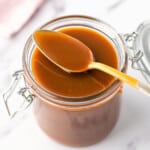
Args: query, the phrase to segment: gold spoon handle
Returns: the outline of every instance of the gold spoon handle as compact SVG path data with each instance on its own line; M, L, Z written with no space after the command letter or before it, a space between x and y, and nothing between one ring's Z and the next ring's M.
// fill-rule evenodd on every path
M113 76L126 83L130 85L130 86L135 88L139 90L140 91L141 91L150 96L150 85L143 83L140 81L136 79L135 78L128 75L124 73L109 66L98 62L91 62L93 63L89 64L88 68L91 69L97 69L102 71Z

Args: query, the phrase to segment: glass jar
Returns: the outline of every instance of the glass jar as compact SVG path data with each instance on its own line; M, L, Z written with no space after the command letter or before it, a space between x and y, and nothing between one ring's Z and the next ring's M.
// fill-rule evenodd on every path
M72 98L78 100L78 102L73 101L71 102L66 101L66 99L73 99L71 98L65 98L51 93L42 88L35 80L32 73L31 60L32 54L36 46L32 40L32 37L30 36L25 45L23 53L23 71L18 72L16 73L17 79L21 77L19 74L23 75L25 81L26 87L21 89L20 92L25 98L28 102L22 109L27 108L34 99L33 105L35 117L41 129L50 137L63 144L71 146L86 146L94 144L100 141L106 137L112 130L116 123L118 119L120 110L121 96L122 82L118 80L114 81L111 85L103 91L95 95L87 97L79 98ZM43 25L38 29L57 30L61 28L74 26L87 27L93 29L106 35L111 41L114 44L119 64L119 70L125 72L127 65L127 59L126 48L121 36L109 25L102 21L94 18L83 16L66 16L51 21ZM7 106L7 97L5 94L5 101ZM26 95L25 92L27 91L31 93L31 94ZM18 110L12 114L12 117L18 112Z
M24 49L23 58L23 70L26 83L28 87L31 87L31 93L35 95L34 106L34 113L38 123L41 128L46 134L54 139L59 142L67 145L76 146L85 146L93 144L98 142L109 134L116 123L118 119L120 108L121 93L122 83L118 80L113 83L110 87L106 89L102 92L94 96L90 96L85 98L76 98L78 102L70 102L63 100L68 98L63 98L52 94L45 90L35 81L32 73L31 64L31 59L32 53L35 49L35 45L30 36L27 42ZM97 30L97 32L103 32L113 43L116 47L116 52L118 57L119 65L119 70L124 71L126 67L127 61L124 44L121 38L114 29L105 23L99 20L93 18L81 16L69 16L56 19L45 24L39 29L56 30L62 28L74 26L79 26L88 27Z

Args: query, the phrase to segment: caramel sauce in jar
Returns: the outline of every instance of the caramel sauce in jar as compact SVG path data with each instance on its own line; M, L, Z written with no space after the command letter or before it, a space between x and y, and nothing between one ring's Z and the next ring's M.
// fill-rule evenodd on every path
M86 146L94 144L105 138L112 130L118 119L120 110L121 94L119 91L122 89L122 82L114 79L114 78L100 71L92 70L82 73L67 73L52 63L44 57L35 45L31 38L29 38L24 49L23 64L26 84L31 87L31 92L35 95L34 110L35 117L40 128L51 138L56 140L56 141L66 145L79 147L80 146ZM115 30L105 23L99 20L90 17L82 16L66 16L51 21L41 27L44 30L52 30L62 32L80 40L92 50L95 60L106 64L125 72L127 61L124 45L120 37Z

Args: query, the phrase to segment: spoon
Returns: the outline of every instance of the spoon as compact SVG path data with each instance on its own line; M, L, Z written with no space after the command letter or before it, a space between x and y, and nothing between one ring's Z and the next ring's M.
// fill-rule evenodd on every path
M90 49L84 44L80 41L66 34L59 32L47 30L38 30L33 33L33 39L39 49L49 60L62 69L67 72L72 72L76 73L79 72L83 72L92 69L96 69L104 72L115 77L131 86L132 87L148 95L150 95L150 85L144 83L140 81L135 78L128 75L120 71L102 63L98 62L94 62L94 58L92 53Z

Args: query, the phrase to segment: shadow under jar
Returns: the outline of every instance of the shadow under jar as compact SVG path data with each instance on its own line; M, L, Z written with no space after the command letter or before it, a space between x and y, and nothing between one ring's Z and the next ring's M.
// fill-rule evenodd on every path
M35 117L39 125L44 132L50 137L63 144L71 146L86 146L94 144L100 141L109 134L115 125L117 121L119 115L120 109L121 92L122 86L122 82L118 80L114 80L111 84L102 90L98 92L83 96L70 96L62 95L46 89L36 80L33 73L32 64L32 58L36 47L30 36L24 48L23 59L23 65L24 75L27 86L31 87L31 93L35 95L34 106L34 111ZM67 28L77 27L84 28L88 28L93 30L99 33L104 35L110 42L114 46L117 58L118 64L118 69L125 72L127 64L127 57L125 51L124 43L118 33L110 26L102 21L90 17L84 16L66 16L51 21L40 27L40 29L47 30L53 30L62 31Z

